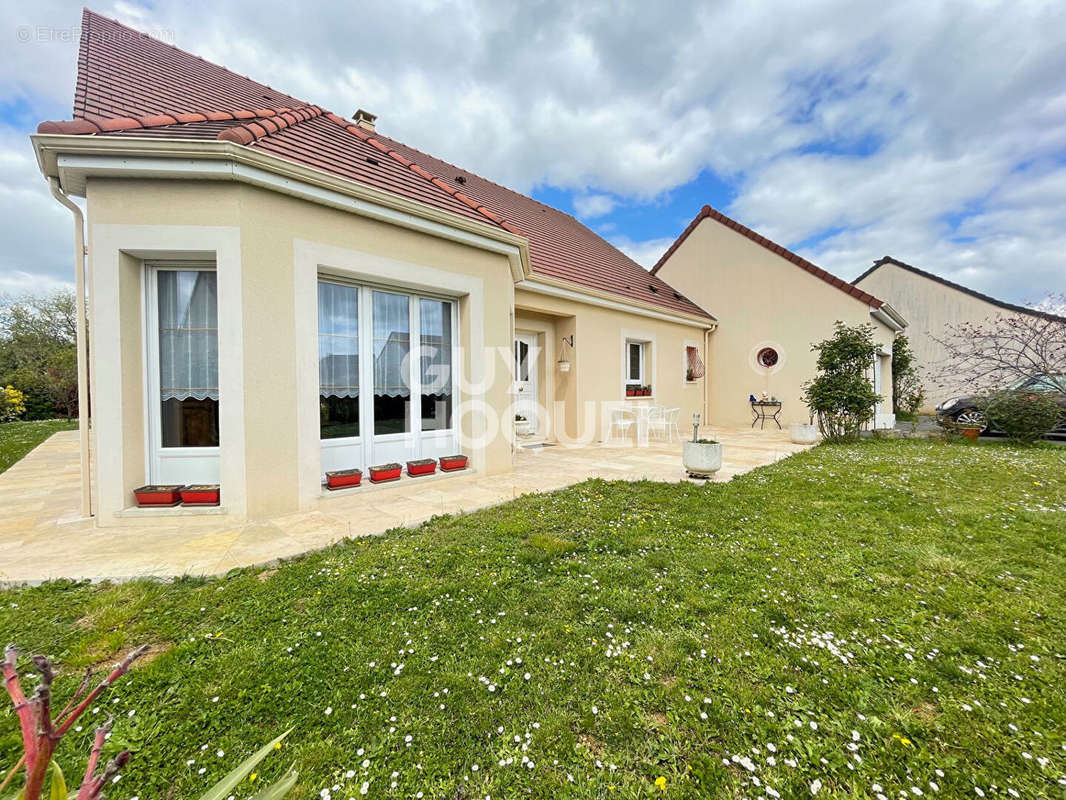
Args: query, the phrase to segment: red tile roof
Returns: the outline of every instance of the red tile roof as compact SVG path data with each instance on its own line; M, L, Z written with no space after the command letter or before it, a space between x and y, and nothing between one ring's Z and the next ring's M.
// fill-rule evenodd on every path
M152 38L86 9L83 18L73 121L40 123L39 133L92 134L226 140L375 187L436 208L499 227L528 239L532 273L670 310L713 320L712 316L569 215L314 106Z
M874 296L835 276L802 257L716 210L706 204L697 215L659 260L651 270L652 274L656 274L672 255L703 220L708 218L717 221L833 286L876 309L885 303Z

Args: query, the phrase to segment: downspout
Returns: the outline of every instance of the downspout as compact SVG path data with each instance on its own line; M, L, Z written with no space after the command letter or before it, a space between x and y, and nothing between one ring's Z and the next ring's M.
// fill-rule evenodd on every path
M49 183L52 195L74 214L74 264L76 291L76 346L78 385L77 390L81 485L81 513L83 518L92 516L91 499L89 445L90 438L89 415L88 361L86 324L87 320L85 260L87 249L84 236L85 230L83 212L61 188L57 178L49 177Z
M710 371L710 337L716 328L712 327L705 329L704 352L704 360L703 404L702 413L703 425L710 426L709 411L709 393Z

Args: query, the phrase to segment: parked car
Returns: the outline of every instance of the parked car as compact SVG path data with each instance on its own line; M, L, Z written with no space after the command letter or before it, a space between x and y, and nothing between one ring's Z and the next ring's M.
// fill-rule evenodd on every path
M982 433L1000 433L995 429L990 427L986 416L981 409L978 396L957 396L940 403L935 409L937 422L943 426L977 427ZM1048 435L1055 438L1066 438L1066 394L1061 387L1066 386L1066 376L1056 376L1052 379L1045 375L1038 375L1023 380L1008 388L1015 391L1045 392L1054 394L1062 413L1058 423Z

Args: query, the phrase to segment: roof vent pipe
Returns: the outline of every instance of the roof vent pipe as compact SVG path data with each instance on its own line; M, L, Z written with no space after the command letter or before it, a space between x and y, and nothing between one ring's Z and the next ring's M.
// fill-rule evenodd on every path
M370 131L375 131L375 123L378 116L363 109L359 109L355 112L354 119L356 125Z

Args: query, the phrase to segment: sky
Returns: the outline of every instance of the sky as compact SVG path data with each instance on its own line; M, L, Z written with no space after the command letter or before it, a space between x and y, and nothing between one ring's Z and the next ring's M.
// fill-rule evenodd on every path
M348 117L359 107L377 114L379 131L571 213L648 268L707 203L849 281L878 258L888 255L1007 301L1032 304L1066 289L1066 3L806 0L802 3L694 2L407 0L296 3L271 0L148 2L98 0L93 9L273 87ZM71 214L55 202L37 168L28 137L40 120L71 118L81 6L71 2L0 3L0 180L0 295L48 291L71 283Z

